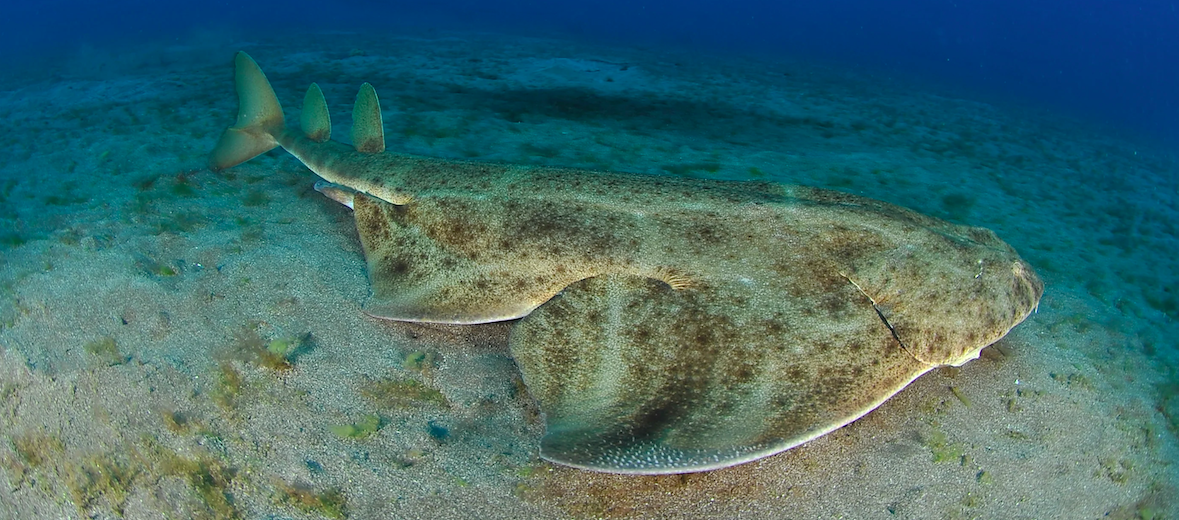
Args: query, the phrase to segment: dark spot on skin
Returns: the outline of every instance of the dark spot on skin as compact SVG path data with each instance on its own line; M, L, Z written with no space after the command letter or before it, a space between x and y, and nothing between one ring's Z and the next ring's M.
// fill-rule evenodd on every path
M970 239L979 244L988 245L995 244L1000 241L993 231L985 228L975 227L966 227L966 233Z
M375 277L385 279L402 279L406 278L411 269L411 264L403 258L397 257L392 258L386 258L377 264L378 271Z
M648 328L642 327L634 329L631 333L631 338L634 343L639 345L643 345L647 343L651 340L652 334Z
M644 440L656 438L672 423L683 416L683 409L687 408L686 403L678 402L674 399L660 399L653 405L649 405L634 415L631 419L633 426L628 433L635 440Z
M358 195L354 202L358 232L361 237L378 243L389 240L391 236L388 220L384 214L384 209L379 201L364 195Z
M832 368L819 371L819 383L816 398L819 402L827 406L833 407L840 406L846 397L846 390L857 383L857 379L842 368Z
M783 410L790 408L793 404L793 400L787 396L782 395L776 396L771 400L771 406L778 409Z
M830 315L838 315L846 313L849 307L849 303L842 295L829 293L821 297L818 308Z
M738 384L747 383L753 379L756 374L756 370L749 364L742 363L728 374L732 382Z
M1029 288L1029 284L1024 282L1016 277L1013 283L1013 300L1019 302L1028 302L1030 307L1030 303L1035 301L1035 299L1030 293Z
M983 328L985 330L993 331L994 330L998 330L997 323L993 315L988 314L985 317Z
M711 346L712 340L712 335L707 330L697 329L694 335L693 340L695 344L695 347L702 349Z
M548 303L555 303L555 305L546 305L544 313L545 319L552 323L560 323L567 318L571 311L567 301L562 298L560 293ZM560 343L554 342L550 345L559 345Z

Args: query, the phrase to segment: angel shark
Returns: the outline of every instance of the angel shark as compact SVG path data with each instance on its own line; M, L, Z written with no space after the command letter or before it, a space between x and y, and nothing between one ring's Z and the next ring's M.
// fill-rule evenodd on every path
M385 152L381 113L374 87L362 84L354 106L350 145L330 140L331 126L325 97L314 83L306 93L298 130L288 128L274 91L254 60L241 51L236 55L237 123L224 132L209 159L212 170L227 169L281 145L322 179L316 189L352 208L373 291L364 312L383 319L460 324L515 320L508 346L547 424L539 455L556 463L603 472L642 474L686 473L727 467L778 453L834 430L868 413L923 373L942 365L963 365L1027 317L1037 306L1044 289L1040 279L1012 248L987 229L956 225L889 204L835 191L773 183L721 181L573 169L459 161Z

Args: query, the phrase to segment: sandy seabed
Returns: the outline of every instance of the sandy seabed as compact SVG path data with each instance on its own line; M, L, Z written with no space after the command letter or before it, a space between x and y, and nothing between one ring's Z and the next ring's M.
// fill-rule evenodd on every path
M1179 310L1175 159L1142 142L1038 110L962 99L970 96L822 64L601 46L545 38L424 31L383 36L348 33L272 36L250 41L213 33L176 45L120 50L92 48L8 75L0 89L0 307L0 519L14 518L1004 518L1009 519L1178 518L1179 394L1175 315ZM310 189L316 177L280 150L216 175L205 168L205 155L236 114L231 61L240 48L260 62L293 120L306 85L317 81L327 96L338 136L347 136L356 87L370 81L382 97L388 149L431 156L738 180L755 179L828 187L897 203L940 218L992 228L1040 271L1048 289L1038 311L974 363L927 374L865 418L803 446L753 463L702 474L653 477L603 475L549 465L536 457L543 426L506 349L508 325L432 326L374 320L359 310L369 294L361 248L348 210Z

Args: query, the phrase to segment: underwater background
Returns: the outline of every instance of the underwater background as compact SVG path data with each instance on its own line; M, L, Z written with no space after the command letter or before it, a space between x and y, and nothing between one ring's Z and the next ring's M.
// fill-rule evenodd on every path
M1000 1L639 3L635 2L210 2L6 3L0 10L0 315L0 518L927 518L1176 518L1179 468L1179 240L1179 2L1026 2ZM370 287L350 211L311 190L316 176L280 150L218 174L206 169L207 154L236 112L231 62L239 49L258 60L291 116L309 83L323 86L339 137L347 134L356 88L368 80L382 97L388 150L447 158L811 185L880 199L954 222L991 228L1037 270L1047 286L1039 311L968 365L929 373L859 421L788 452L733 468L685 476L637 477L590 473L547 464L536 456L543 425L506 349L507 325L433 326L376 321L360 312Z
M490 1L381 2L375 1L338 1L329 6L315 2L151 2L147 1L8 3L0 20L0 42L6 50L3 61L37 60L50 53L68 52L83 44L163 44L207 31L229 31L235 34L338 30L390 31L398 28L475 29L517 34L558 36L593 42L828 61L852 68L915 79L979 97L1033 105L1118 125L1173 144L1179 139L1179 70L1179 7L1171 0L1097 1L906 1L885 3L845 0L826 2L635 2L616 0L583 3L534 0Z

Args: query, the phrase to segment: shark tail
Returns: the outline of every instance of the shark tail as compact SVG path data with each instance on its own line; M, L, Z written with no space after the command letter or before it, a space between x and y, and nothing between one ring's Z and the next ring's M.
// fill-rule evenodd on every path
M212 170L219 171L245 162L278 146L275 135L284 129L283 111L269 82L255 61L248 54L239 51L235 58L235 81L239 102L239 109L236 124L224 131L209 158L209 165Z

